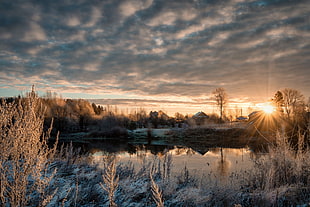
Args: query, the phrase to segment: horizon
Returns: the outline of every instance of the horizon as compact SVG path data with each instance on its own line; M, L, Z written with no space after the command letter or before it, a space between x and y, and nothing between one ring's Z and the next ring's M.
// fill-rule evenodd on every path
M93 0L45 1L40 2L33 0L17 3L7 0L2 0L0 4L0 97L13 97L29 91L33 83L41 96L47 91L55 92L65 98L95 100L100 104L104 100L111 105L131 108L140 107L165 111L172 116L176 111L192 113L201 111L218 113L212 101L212 92L219 87L225 88L229 98L231 110L238 108L246 109L255 107L270 100L277 91L286 88L292 88L301 92L306 98L310 97L310 57L310 5L307 0L291 1L258 0L254 1L242 0L212 1L195 0L175 1L141 0L97 1Z
M218 106L215 102L214 98L211 94L208 101L202 102L194 102L178 101L156 100L134 99L101 99L65 97L61 94L57 94L56 92L48 91L44 92L36 89L33 84L32 88L38 96L38 97L42 98L51 96L54 98L58 98L66 100L71 99L75 100L82 99L87 101L91 103L105 107L111 107L112 110L116 110L122 114L126 114L127 115L136 111L144 110L148 113L152 111L162 111L171 117L178 113L191 116L199 112L204 112L208 114L219 114ZM239 116L246 116L252 112L259 110L263 110L262 107L271 100L272 96L266 102L248 103L230 102L229 97L228 98L228 102L224 108L226 116L230 115ZM23 91L13 96L0 96L0 98L6 98L25 97L31 90Z

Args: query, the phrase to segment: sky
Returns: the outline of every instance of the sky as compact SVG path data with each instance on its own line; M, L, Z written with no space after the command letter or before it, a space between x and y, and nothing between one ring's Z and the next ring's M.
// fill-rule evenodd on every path
M219 87L225 88L231 105L237 107L246 107L269 100L277 91L287 87L301 91L306 97L310 97L310 0L304 0L174 0L8 0L0 0L0 97L15 96L30 90L33 83L40 95L50 90L66 98L85 98L99 104L117 105L123 107L142 107L150 109L162 109L170 112L177 111L192 113L199 111L216 110L212 104L212 91Z

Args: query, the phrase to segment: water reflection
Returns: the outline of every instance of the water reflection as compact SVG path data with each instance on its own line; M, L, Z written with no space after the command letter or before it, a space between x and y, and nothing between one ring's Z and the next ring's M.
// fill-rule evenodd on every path
M142 162L155 160L154 158L162 159L166 153L172 154L172 163L173 167L172 172L180 172L186 166L187 169L199 175L212 173L224 177L228 176L233 172L237 172L249 169L253 166L252 158L255 156L253 152L247 148L242 148L238 149L234 148L208 148L196 150L192 148L184 146L158 145L152 145L126 144L118 144L114 146L110 143L101 143L101 145L95 144L90 147L91 156L93 157L94 162L101 162L101 156L105 153L113 153L118 157L118 161L122 163L133 163L138 169Z
M218 168L217 166L218 171L217 171L219 175L223 176L227 176L229 172L229 169L231 165L231 162L225 158L227 157L225 155L224 157L223 148L220 148L220 160L218 162Z

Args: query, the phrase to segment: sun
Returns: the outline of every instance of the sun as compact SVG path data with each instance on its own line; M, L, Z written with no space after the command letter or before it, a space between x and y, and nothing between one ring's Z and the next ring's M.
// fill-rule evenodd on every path
M273 106L269 103L265 103L260 106L260 107L263 112L267 114L270 114L274 112L275 111L275 107Z

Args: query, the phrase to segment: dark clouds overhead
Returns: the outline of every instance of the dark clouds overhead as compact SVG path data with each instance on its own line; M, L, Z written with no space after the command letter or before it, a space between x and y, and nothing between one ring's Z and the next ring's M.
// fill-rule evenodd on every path
M254 1L236 0L224 1L202 0L184 1L148 0L103 0L47 0L43 1L33 0L1 0L0 8L0 87L13 88L23 87L33 83L43 90L47 89L64 93L69 92L103 94L124 94L125 98L149 96L162 96L197 97L207 95L217 87L224 87L232 96L241 97L269 96L276 90L286 87L297 88L309 97L310 79L310 6L309 1L277 0Z

